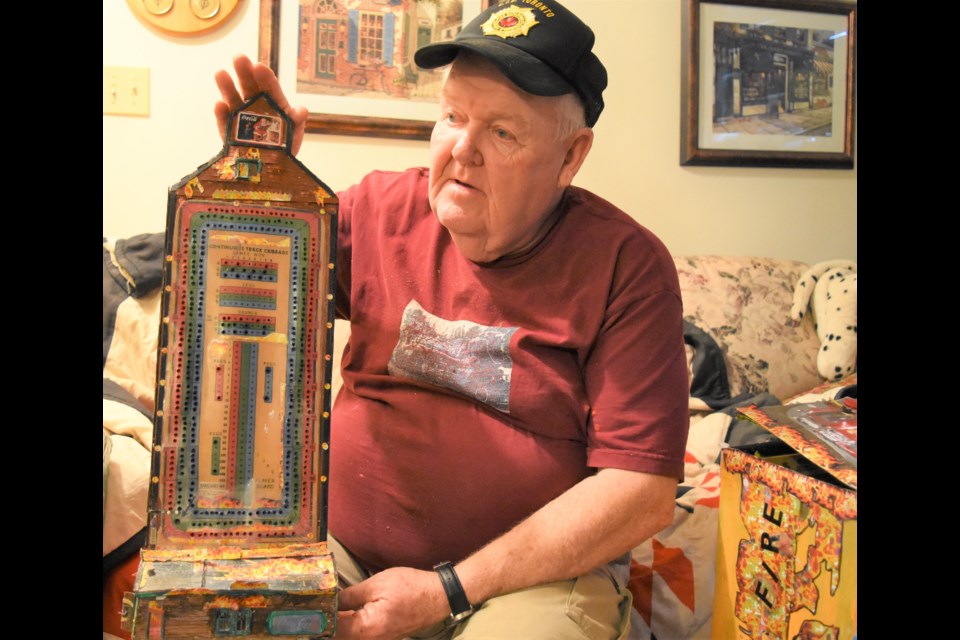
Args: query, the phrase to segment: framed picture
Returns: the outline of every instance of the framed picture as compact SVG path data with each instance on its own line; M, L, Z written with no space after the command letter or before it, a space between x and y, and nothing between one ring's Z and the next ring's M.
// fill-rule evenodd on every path
M437 98L442 74L440 70L420 70L413 62L413 52L423 44L452 39L467 22L479 13L482 0L283 0L260 0L260 26L259 59L274 70L292 103L305 105L310 113L306 127L307 132L428 140L437 117Z
M853 115L854 111L856 4L840 0L683 0L682 40L681 155L681 165L831 168L851 169L853 165Z

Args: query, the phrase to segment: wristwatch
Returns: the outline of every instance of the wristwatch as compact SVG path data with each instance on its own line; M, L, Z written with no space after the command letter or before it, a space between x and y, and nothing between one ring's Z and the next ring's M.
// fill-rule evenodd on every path
M461 584L450 562L443 562L433 567L439 576L449 603L451 614L447 621L447 625L454 625L469 617L475 610L468 600Z

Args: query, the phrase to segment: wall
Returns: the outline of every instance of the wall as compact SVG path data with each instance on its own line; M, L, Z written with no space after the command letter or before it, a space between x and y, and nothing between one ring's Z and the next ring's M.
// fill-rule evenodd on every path
M598 33L597 53L608 69L611 85L605 93L606 108L597 125L595 147L575 182L611 200L659 235L674 254L762 255L813 262L838 258L857 259L857 171L780 169L691 168L679 166L681 0L566 0L566 4ZM185 38L162 36L134 18L125 1L104 3L103 65L150 67L151 113L149 117L103 116L103 234L116 238L164 228L167 188L221 149L212 107L219 94L212 78L217 69L230 67L232 55L241 52L257 58L258 0L245 0L226 26L210 35ZM371 169L399 169L427 163L427 142L319 135L308 135L299 158L333 188L345 188Z

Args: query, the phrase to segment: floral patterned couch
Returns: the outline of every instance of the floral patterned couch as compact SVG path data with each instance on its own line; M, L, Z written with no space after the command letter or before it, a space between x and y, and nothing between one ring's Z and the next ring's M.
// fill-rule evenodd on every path
M735 258L720 256L675 257L682 292L685 318L711 335L724 351L732 395L768 392L783 399L822 383L816 367L816 358L820 344L811 320L794 324L789 315L795 285L808 266L801 262L755 257Z
M160 252L153 249L163 234L151 234L104 245L104 631L127 638L119 629L119 600L124 590L131 589L145 520L154 373L158 316L158 292L148 287L159 284ZM711 337L721 351L732 396L768 393L784 400L822 383L815 366L819 343L809 316L798 324L789 319L793 289L807 265L799 262L755 257L689 256L675 258L683 295L685 320ZM690 435L687 448L685 478L678 491L674 524L634 550L630 589L634 595L634 637L667 640L710 637L719 495L719 453L731 421L729 414L716 412L692 398ZM349 334L349 324L337 322L335 354L340 354ZM112 287L109 296L121 298L108 314L108 286ZM339 361L334 363L334 395L339 385Z

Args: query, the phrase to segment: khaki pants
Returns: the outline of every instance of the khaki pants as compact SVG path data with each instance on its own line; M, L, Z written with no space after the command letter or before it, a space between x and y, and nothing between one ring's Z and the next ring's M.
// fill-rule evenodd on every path
M626 586L629 573L629 556L625 556L576 579L544 584L490 599L471 616L457 626L449 628L441 623L412 635L413 640L624 640L629 636L632 597ZM335 556L341 587L353 585L370 576L334 538L329 537L328 543Z

